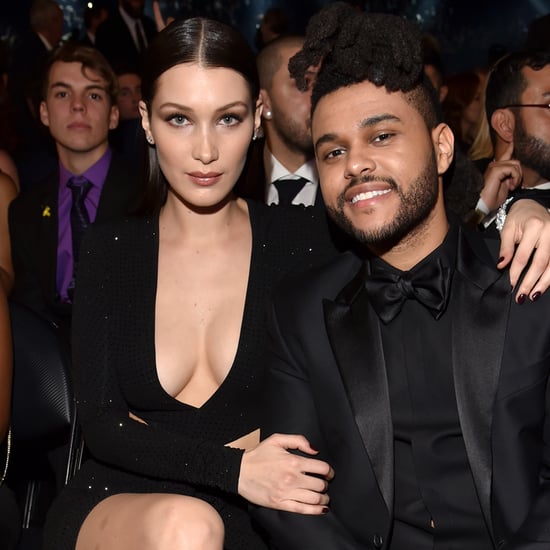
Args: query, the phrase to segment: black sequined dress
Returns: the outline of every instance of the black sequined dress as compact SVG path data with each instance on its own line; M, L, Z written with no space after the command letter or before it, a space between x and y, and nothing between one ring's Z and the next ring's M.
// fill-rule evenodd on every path
M271 207L249 201L249 208L253 239L251 265L238 349L232 366L225 380L208 401L198 408L177 401L164 391L157 377L154 344L155 303L158 260L158 219L136 219L92 228L87 234L81 254L78 287L73 316L73 349L78 407L85 440L91 456L52 505L45 529L45 550L73 550L80 526L91 509L104 498L117 493L138 492L164 492L198 496L213 505L224 519L227 549L262 549L265 545L251 523L243 500L236 494L242 451L223 445L257 429L260 410L259 395L263 379L262 356L265 334L264 316L266 301L274 284L285 274L323 261L335 253L329 238L322 208ZM145 420L147 425L129 419L128 410Z

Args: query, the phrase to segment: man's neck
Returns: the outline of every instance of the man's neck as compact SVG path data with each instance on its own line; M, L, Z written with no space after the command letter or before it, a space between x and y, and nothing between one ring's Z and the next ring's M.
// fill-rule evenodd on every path
M73 174L78 175L82 174L102 158L102 156L106 153L108 146L107 142L105 144L90 151L84 153L69 151L58 145L57 150L60 162L67 170Z
M550 178L549 178L538 173L527 167L522 166L522 187L527 188L532 188L544 183L550 181Z
M266 145L271 154L287 169L289 173L293 173L310 159L313 158L302 152L291 150L278 138L270 138L270 136L266 136Z
M432 212L426 220L417 226L396 244L386 250L373 247L369 247L372 253L378 256L390 265L402 271L409 271L442 244L447 234L449 228L449 224L442 202Z

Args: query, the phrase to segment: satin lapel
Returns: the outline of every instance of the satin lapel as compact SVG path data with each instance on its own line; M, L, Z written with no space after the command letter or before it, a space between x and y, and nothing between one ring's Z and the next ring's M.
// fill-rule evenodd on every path
M339 296L335 302L324 300L325 321L329 338L354 414L356 423L367 452L382 494L391 515L393 508L393 435L388 388L378 318L368 303L366 292L362 283L363 275L362 270Z
M453 317L452 348L453 373L459 417L467 453L482 510L492 532L491 505L492 460L491 433L493 407L498 383L511 295L507 274L502 274L493 267L496 263L489 253L481 237L467 235L461 230L459 236L457 267L453 280L451 304Z

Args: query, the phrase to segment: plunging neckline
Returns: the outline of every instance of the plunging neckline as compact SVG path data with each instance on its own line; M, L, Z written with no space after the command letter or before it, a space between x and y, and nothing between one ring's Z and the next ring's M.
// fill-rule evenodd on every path
M171 401L186 409L200 411L205 409L213 402L215 402L217 396L231 378L239 362L244 346L241 345L243 341L243 332L248 325L247 321L251 313L250 292L256 286L251 284L251 280L257 270L251 269L256 258L256 240L255 233L253 229L253 209L250 202L246 201L248 213L249 226L251 233L251 239L250 256L245 294L243 311L235 355L228 371L226 375L220 384L216 389L200 406L196 406L177 399L165 390L160 381L156 357L156 301L158 285L158 277L159 255L160 239L159 216L157 215L155 219L157 240L156 238L156 260L153 264L155 267L152 274L154 282L154 297L152 305L153 309L152 317L153 319L153 327L150 345L152 345L153 369L156 383L162 393Z

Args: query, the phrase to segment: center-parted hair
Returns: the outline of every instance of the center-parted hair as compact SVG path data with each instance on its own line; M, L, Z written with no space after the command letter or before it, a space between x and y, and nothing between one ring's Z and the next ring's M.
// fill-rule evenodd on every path
M435 127L441 120L439 102L434 89L423 71L423 56L420 30L413 24L398 16L376 13L359 13L344 2L337 2L326 7L313 17L308 24L305 43L301 51L290 60L289 69L291 75L302 89L306 88L305 75L310 66L319 66L319 71L312 92L312 113L322 97L340 88L367 81L384 88L389 92L403 92L410 103L421 113L429 129Z

